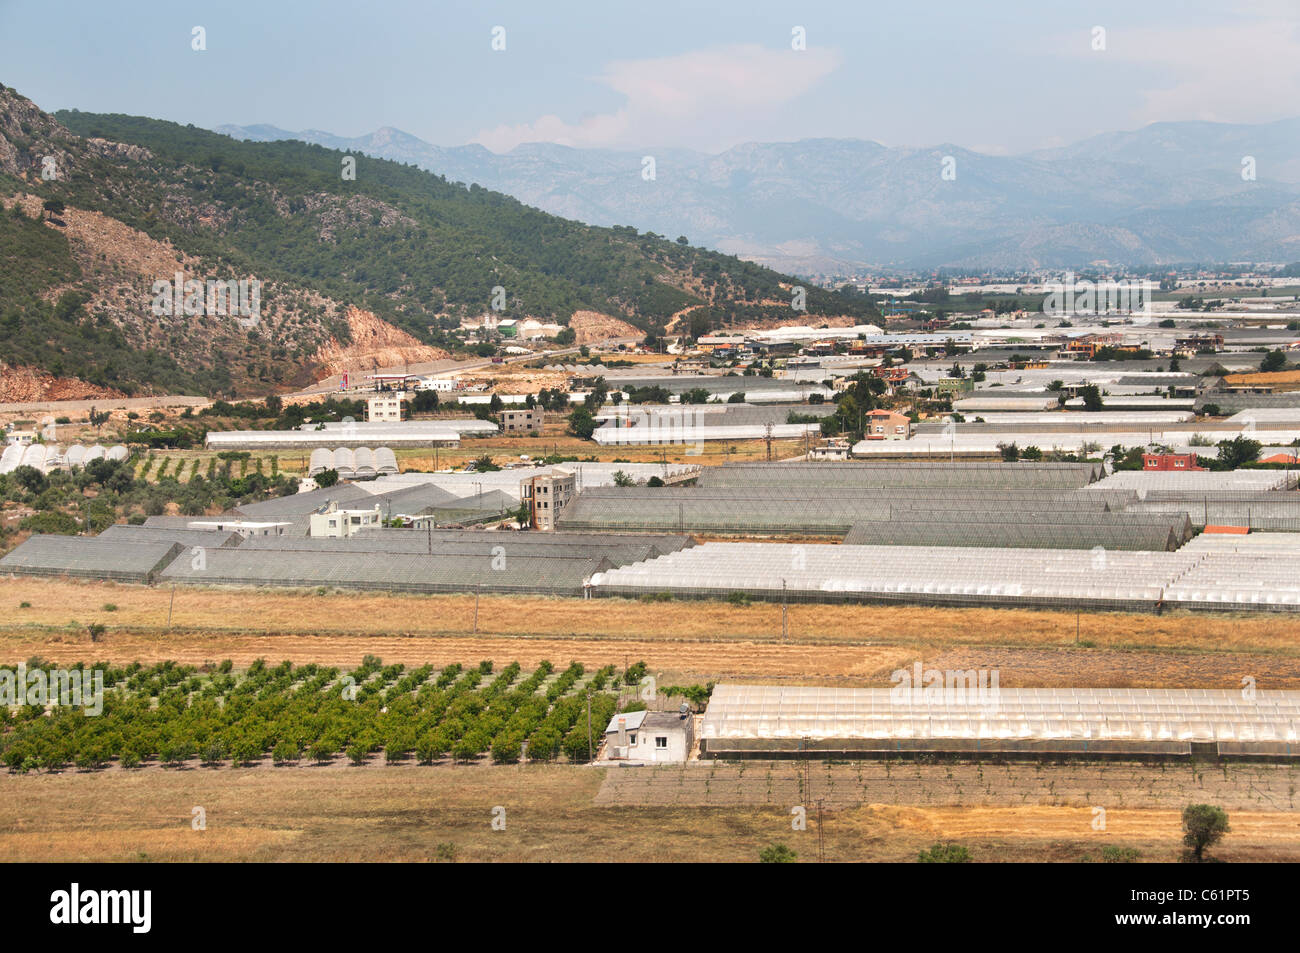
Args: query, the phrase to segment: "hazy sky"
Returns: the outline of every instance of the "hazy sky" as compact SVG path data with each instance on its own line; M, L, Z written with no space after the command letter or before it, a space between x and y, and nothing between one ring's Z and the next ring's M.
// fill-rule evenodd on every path
M951 143L987 152L1018 152L1163 120L1268 121L1300 113L1300 0L903 0L796 0L644 0L485 2L242 0L202 3L183 0L0 0L0 79L48 110L66 108L147 115L202 126L266 123L293 130L313 128L353 137L390 125L442 146L478 142L500 152L527 140L609 148L678 147L717 151L739 143L824 136L873 139L892 146ZM190 48L195 25L206 28L206 51ZM793 28L804 28L807 49L792 50ZM505 50L492 50L492 30L505 30ZM1096 27L1104 28L1104 50L1094 50Z

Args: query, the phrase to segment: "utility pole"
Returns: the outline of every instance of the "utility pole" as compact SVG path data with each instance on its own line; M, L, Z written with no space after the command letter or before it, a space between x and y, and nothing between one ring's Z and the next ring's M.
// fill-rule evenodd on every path
M825 863L825 850L823 824L823 800L819 798L817 802L818 853L818 857L819 863Z
M782 581L782 604L781 608L782 622L782 642L786 641L788 637L787 612L786 594L787 588L785 578Z
M591 695L589 689L586 694L586 705L588 736L589 762L594 760L594 755L592 739L591 705L590 707Z
M169 605L167 624L167 628L170 629L172 622L172 611L174 606L175 588L175 584L172 587Z
M479 599L481 591L481 582L476 585L474 610L473 633L477 635L477 630L479 610Z

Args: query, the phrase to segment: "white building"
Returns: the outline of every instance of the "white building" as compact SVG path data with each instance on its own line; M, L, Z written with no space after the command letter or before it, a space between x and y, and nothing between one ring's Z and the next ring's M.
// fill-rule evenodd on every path
M261 536L284 536L294 524L287 522L260 522L240 520L198 520L187 523L187 529L226 532L234 532L245 538Z
M377 503L372 509L344 510L337 509L337 502L331 501L325 511L311 514L309 534L312 537L345 538L365 529L378 527L383 524L380 507Z
M369 398L367 402L367 422L402 422L402 404L405 397L404 392L394 394L385 394Z
M31 445L37 437L35 431L13 430L6 435L6 444L10 445L25 446Z
M606 730L606 759L651 762L684 762L688 760L694 741L694 717L688 712L658 712L634 711L615 715Z
M450 393L456 390L457 381L453 378L444 378L428 376L420 377L415 385L415 389L421 391L433 391L441 393Z

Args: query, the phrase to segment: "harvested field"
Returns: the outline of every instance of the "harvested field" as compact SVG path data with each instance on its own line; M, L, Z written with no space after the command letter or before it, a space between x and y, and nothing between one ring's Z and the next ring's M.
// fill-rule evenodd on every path
M354 665L365 652L408 664L470 662L486 657L517 659L527 667L544 658L600 665L645 659L657 673L702 679L779 679L885 685L892 670L917 660L940 667L1000 669L1002 686L1235 687L1249 674L1264 688L1300 688L1300 622L1271 615L1176 616L1085 614L1078 617L1081 645L1075 644L1074 613L804 604L788 607L789 641L781 642L781 606L484 596L479 600L477 634L473 596L430 596L225 589L177 589L167 628L171 590L109 583L24 578L0 579L0 659L16 661L38 654L54 660L179 661L198 663L230 657L243 666L255 658ZM91 645L85 628L95 622L109 627L101 642Z
M798 852L800 862L817 860L816 809L809 809L807 831L792 832L789 804L719 804L705 807L637 806L601 803L608 777L634 775L632 770L558 767L405 767L370 770L265 768L0 776L0 854L18 861L418 861L438 859L440 845L453 845L457 861L754 861L763 847L780 840ZM934 806L893 797L890 802L826 811L822 820L827 861L910 861L937 840L956 840L969 846L975 861L1080 860L1109 845L1139 848L1144 860L1175 860L1179 849L1179 813L1169 808L1108 807L1106 832L1092 831L1090 808L1042 805ZM1232 830L1214 855L1229 860L1300 860L1300 825L1289 809L1242 809L1231 815ZM492 808L506 808L506 830L491 829ZM190 829L195 806L205 810L207 830Z

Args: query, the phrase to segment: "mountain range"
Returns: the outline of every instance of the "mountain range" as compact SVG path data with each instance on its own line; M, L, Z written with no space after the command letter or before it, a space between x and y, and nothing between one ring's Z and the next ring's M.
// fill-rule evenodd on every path
M739 145L714 156L680 149L621 151L532 143L498 155L477 144L442 148L391 127L351 139L316 130L292 132L268 125L217 127L219 133L252 141L302 140L342 151L412 164L448 178L500 191L550 213L599 226L625 225L673 236L787 271L802 273L849 272L870 267L1008 269L1079 267L1098 262L1129 266L1228 261L1288 262L1300 259L1300 123L1300 118L1255 125L1202 122L1156 123L1135 131L1099 134L1068 146L1013 156L987 155L947 143L925 148L892 148L860 139L820 139ZM654 158L654 178L643 175L645 155ZM1253 157L1253 178L1243 177L1245 157Z

